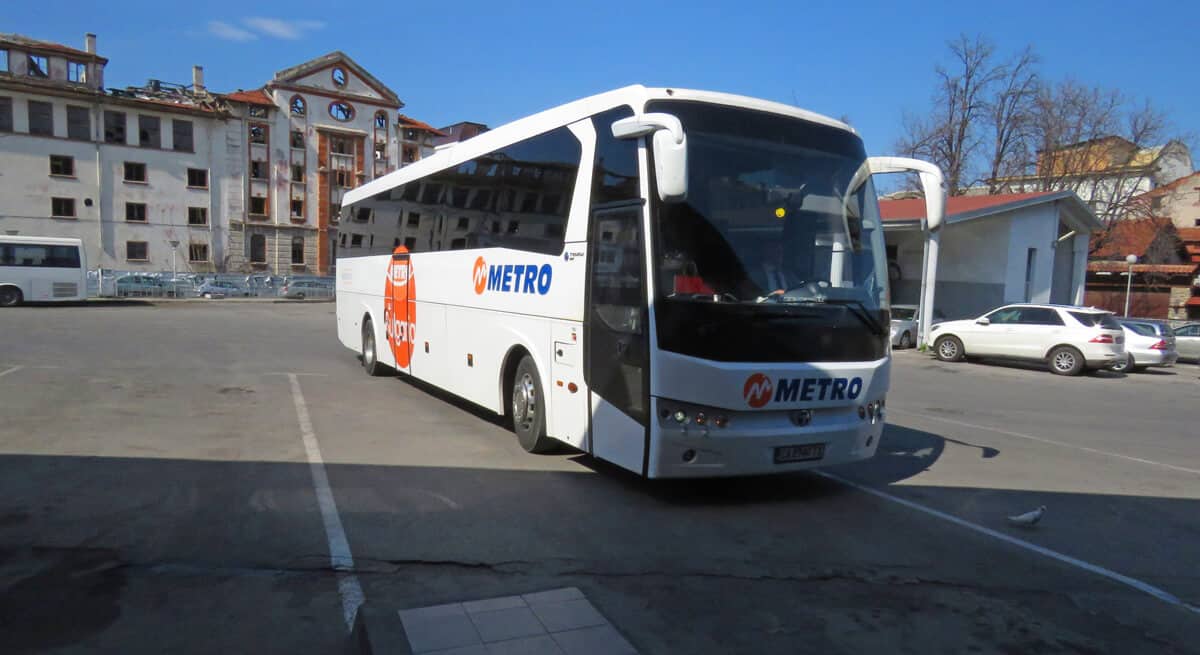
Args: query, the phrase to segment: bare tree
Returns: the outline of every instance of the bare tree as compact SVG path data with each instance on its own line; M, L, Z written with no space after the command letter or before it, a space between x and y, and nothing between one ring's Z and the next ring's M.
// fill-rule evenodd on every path
M953 57L950 67L940 65L935 69L937 81L930 112L923 116L909 114L904 117L905 135L897 145L899 150L908 155L927 159L939 165L944 171L948 195L959 195L972 178L970 174L972 159L981 143L980 127L988 111L990 88L1003 77L1004 70L994 62L995 46L982 36L970 37L961 34L957 40L947 43Z
M1032 124L1032 137L1036 150L1033 158L1025 161L1026 176L1021 180L1024 189L1048 191L1074 190L1105 221L1128 216L1141 210L1134 197L1148 190L1147 178L1158 164L1157 160L1162 151L1153 149L1166 143L1167 123L1164 114L1147 101L1136 106L1118 91L1086 86L1072 80L1066 80L1053 85L1043 85L1038 91Z
M991 138L987 154L989 160L985 179L990 194L1002 191L1003 180L1021 174L1022 163L1027 157L1033 131L1032 126L1040 79L1036 68L1039 60L1032 48L1027 47L996 69L994 90L986 106L989 122L988 127Z

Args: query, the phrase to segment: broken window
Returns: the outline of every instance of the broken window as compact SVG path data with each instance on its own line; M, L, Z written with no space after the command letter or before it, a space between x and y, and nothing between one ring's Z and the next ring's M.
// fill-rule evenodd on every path
M305 256L304 252L305 248L305 241L303 236L293 236L291 244L291 260L292 264L303 264L305 260Z
M407 225L410 227L419 227L421 215L416 212L410 212L408 216L408 221Z
M197 226L203 226L208 224L208 213L206 207L188 207L188 225Z
M291 182L302 183L305 181L305 175L304 166L300 164L291 164Z
M304 201L301 199L292 199L290 202L290 213L293 218L303 218L304 214Z
M386 129L387 125L387 114L382 111L378 111L375 116L375 128L382 128Z
M345 71L339 67L335 67L331 73L331 78L335 86L342 89L347 83L347 76Z
M457 222L456 229L462 231L468 230L470 225L469 218L465 217L460 217Z
M250 214L261 216L265 216L267 212L267 200L265 197L257 196L250 197Z
M205 243L190 243L188 251L189 258L189 262L208 262L209 258L209 246Z
M207 169L199 169L189 168L187 171L187 186L194 188L208 188L208 173Z
M124 180L128 182L147 182L147 169L145 163L133 162L124 162Z
M65 198L57 197L52 199L51 217L75 218L75 210L75 200L72 198Z
M352 171L339 169L341 170L334 171L334 186L346 188L350 188L353 187L353 176Z
M13 132L13 122L12 99L9 97L0 97L0 132Z
M0 50L0 72L9 72L9 50Z
M259 124L251 124L249 127L249 139L250 143L259 144L266 144L266 126Z
M28 60L27 75L39 78L48 78L49 74L48 59L44 56L40 55L28 54Z
M363 238L361 234L352 234L351 239L351 248L361 248L362 244Z
M67 135L69 139L84 140L91 140L91 135L90 112L87 107L73 106L67 105Z
M302 131L294 130L290 132L290 144L292 148L303 149L305 146L304 135Z
M124 112L108 111L104 111L104 124L105 134L104 139L106 143L126 144L126 116Z
M60 155L49 155L50 175L67 176L74 176L74 161L73 157Z
M265 235L259 234L253 234L250 239L250 259L252 263L266 263L266 242Z
M268 179L268 170L267 161L251 160L250 177L253 179Z
M70 82L83 84L87 82L87 65L81 62L73 61L68 61L67 66L67 77Z
M139 131L139 146L145 148L161 148L161 122L159 117L154 116L138 115Z
M172 119L173 143L173 150L185 152L194 152L193 125L191 121L176 119Z
M126 259L129 261L148 261L148 242L144 241L126 241Z
M306 116L306 104L304 100L301 96L297 95L291 99L290 106L291 114L297 116Z
M353 119L355 114L354 108L350 104L339 101L335 101L329 105L329 113L332 118L341 122L347 122Z
M146 222L147 218L147 206L143 203L137 203L127 202L125 205L125 220L132 222Z
M30 100L27 102L28 107L29 133L32 135L53 136L53 122L52 103Z
M256 118L263 118L267 117L267 108L262 106L250 105L248 111L248 116Z

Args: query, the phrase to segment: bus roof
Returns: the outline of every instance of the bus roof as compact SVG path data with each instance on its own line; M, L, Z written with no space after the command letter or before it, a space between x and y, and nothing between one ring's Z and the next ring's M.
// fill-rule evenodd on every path
M62 237L45 237L29 236L7 235L0 235L0 242L51 245L71 245L82 246L82 240L78 238Z
M434 154L347 192L344 197L343 206L349 205L400 185L461 163L510 144L561 126L567 125L617 106L626 105L639 109L649 100L690 100L739 107L783 115L856 133L849 125L822 115L789 105L740 95L698 90L667 88L650 88L640 85L632 85L578 100L525 117L483 133L465 141L438 149Z

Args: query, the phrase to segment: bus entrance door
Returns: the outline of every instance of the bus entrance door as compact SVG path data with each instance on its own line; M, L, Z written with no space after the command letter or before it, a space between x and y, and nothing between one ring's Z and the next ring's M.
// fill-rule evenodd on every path
M585 378L590 391L590 438L593 454L630 470L644 473L648 442L648 372L649 358L642 209L640 204L596 211L592 214L588 262L587 310L584 330L585 352Z

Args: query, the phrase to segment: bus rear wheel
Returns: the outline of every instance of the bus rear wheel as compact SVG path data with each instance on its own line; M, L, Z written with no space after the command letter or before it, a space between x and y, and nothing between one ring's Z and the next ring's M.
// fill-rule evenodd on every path
M535 365L530 355L525 355L519 363L515 371L511 387L511 408L514 431L522 448L528 452L537 454L549 452L554 448L553 440L546 436L546 407L540 379Z
M20 305L24 297L18 288L9 286L0 287L0 306L5 307L10 307Z
M381 376L386 374L386 367L378 361L377 357L375 333L371 319L364 320L362 335L362 363L367 374L371 376Z

